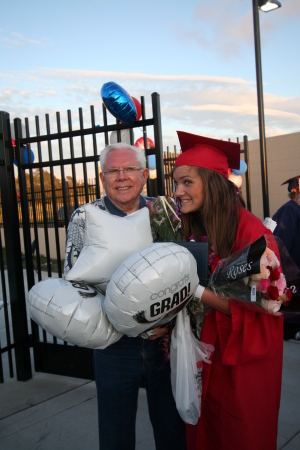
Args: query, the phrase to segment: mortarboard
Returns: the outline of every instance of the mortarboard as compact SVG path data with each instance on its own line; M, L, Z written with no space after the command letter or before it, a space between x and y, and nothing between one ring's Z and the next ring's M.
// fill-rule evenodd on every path
M288 190L290 193L292 189L299 186L299 183L300 175L293 177L287 180L280 185L288 184Z
M240 144L209 138L180 131L177 131L182 153L180 154L175 163L175 166L188 165L200 167L218 172L228 179L228 168L239 169L240 167Z

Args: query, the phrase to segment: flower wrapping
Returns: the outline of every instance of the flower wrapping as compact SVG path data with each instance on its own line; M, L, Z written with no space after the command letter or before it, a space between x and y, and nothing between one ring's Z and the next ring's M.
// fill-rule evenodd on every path
M221 296L243 303L246 308L255 309L261 312L273 313L283 313L287 316L295 315L300 313L300 299L299 295L300 285L300 271L289 255L281 240L272 236L263 235L254 242L244 247L229 257L219 261L209 283L209 288ZM273 242L274 249L277 244L278 252L278 256L268 245Z
M181 227L181 221L179 217L179 212L177 208L175 203L171 197L160 196L154 201L149 199L146 203L150 213L150 220L153 236L154 241L167 241L182 240Z

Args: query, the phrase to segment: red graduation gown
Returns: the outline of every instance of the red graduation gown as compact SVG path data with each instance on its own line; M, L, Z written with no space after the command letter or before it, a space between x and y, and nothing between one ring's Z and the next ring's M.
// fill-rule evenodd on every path
M276 450L277 430L280 401L283 351L283 318L247 310L239 306L237 302L231 301L231 308L232 318L217 311L207 314L204 321L201 340L215 346L211 365L204 364L203 373L203 387L201 416L197 425L186 425L188 450ZM235 244L236 251L250 241L254 241L263 233L269 235L268 246L278 253L275 242L272 238L272 233L265 228L260 220L246 210L242 208Z

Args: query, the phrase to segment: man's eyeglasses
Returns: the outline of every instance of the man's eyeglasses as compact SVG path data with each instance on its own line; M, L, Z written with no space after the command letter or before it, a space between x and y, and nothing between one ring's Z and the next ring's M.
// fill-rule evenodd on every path
M124 175L127 176L133 175L137 172L144 169L138 167L132 166L126 166L128 167L120 168L113 168L106 170L108 171L103 171L103 175L104 174L110 177L115 178L113 177L118 177L119 173L119 172L123 171Z

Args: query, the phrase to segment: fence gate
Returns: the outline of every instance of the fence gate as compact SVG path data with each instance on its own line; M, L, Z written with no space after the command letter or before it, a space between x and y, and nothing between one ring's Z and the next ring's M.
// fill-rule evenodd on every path
M61 132L62 124L60 113L56 113L55 133L50 128L50 116L46 113L45 120L46 133L41 134L39 117L35 117L34 131L29 127L30 121L25 118L25 129L19 118L15 120L11 130L9 114L5 112L0 112L0 226L0 263L1 275L0 318L3 322L0 338L0 382L4 382L3 369L3 360L7 359L10 377L14 376L15 367L17 379L23 382L32 377L31 364L31 347L33 350L35 371L89 379L93 379L92 360L92 350L78 347L59 340L47 333L28 318L26 310L26 292L37 282L48 277L62 277L65 234L71 214L80 205L101 197L101 189L98 170L99 139L103 140L100 150L109 143L109 133L114 134L115 141L121 141L122 131L127 130L131 145L134 144L134 130L140 128L143 134L145 147L147 149L147 133L151 128L155 147L145 151L147 156L156 155L157 181L149 180L147 184L147 195L165 195L165 187L160 106L160 96L156 93L152 93L152 118L146 119L144 98L141 96L142 116L141 120L130 125L121 123L117 120L112 124L108 124L106 109L103 104L102 114L103 126L96 125L94 106L90 107L90 128L84 128L83 113L80 107L78 116L79 128L73 130L71 111L67 111L66 131Z

